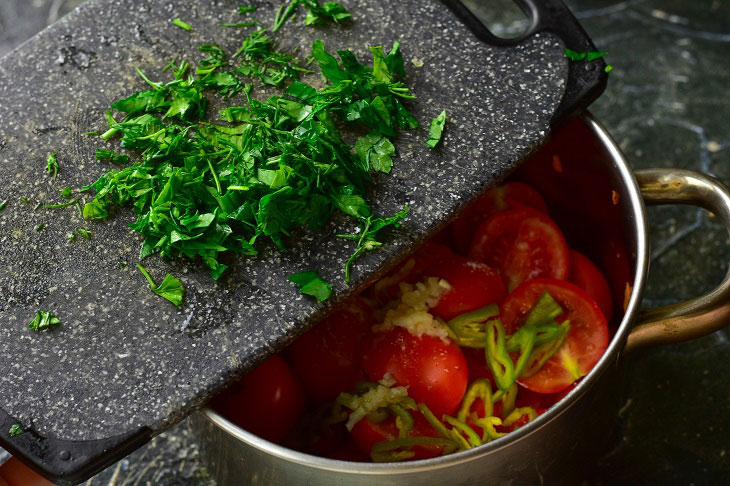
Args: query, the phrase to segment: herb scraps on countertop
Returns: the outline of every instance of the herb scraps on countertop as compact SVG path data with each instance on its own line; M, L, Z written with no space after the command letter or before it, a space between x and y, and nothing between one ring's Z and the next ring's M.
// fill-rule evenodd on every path
M446 121L446 110L444 109L440 114L431 121L429 131L429 138L423 143L432 149L435 149L438 144L441 141Z
M57 153L50 153L47 157L47 164L46 169L49 174L51 174L53 179L56 180L59 170L59 164L57 160Z
M28 324L28 328L34 331L48 331L52 329L52 328L61 324L60 320L49 312L38 310L33 320Z

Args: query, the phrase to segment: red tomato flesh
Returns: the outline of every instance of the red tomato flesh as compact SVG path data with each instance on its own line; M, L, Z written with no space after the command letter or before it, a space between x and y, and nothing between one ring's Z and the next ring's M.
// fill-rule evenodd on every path
M467 386L468 372L466 360L459 346L450 339L447 343L438 338L426 335L419 337L402 328L395 328L385 332L374 333L363 357L363 367L370 380L379 381L388 373L395 381L397 386L407 386L409 396L417 402L424 402L437 417L452 413L459 405Z
M214 406L230 420L248 431L272 442L281 441L289 432L295 424L303 411L305 396L301 386L285 361L278 355L274 355L242 377L241 381L230 390L224 393Z
M288 356L294 368L295 374L299 377L307 392L318 402L322 402L334 399L340 392L352 390L361 379L361 364L362 344L373 323L370 306L359 298L353 298L344 303L291 345L288 351Z
M391 417L380 423L374 423L365 418L356 423L352 430L353 437L360 450L369 457L374 444L379 442L393 440L398 438L399 432L393 417ZM419 412L410 411L414 421L414 424L409 436L412 437L440 437L440 435ZM425 459L440 456L444 446L432 445L416 445L411 448L415 454L410 460L416 460Z
M571 265L570 263L571 272L569 280L588 293L596 302L602 311L607 322L611 322L613 311L613 303L610 288L606 279L601 271L592 261L582 254L574 250L570 250Z
M536 279L522 285L509 294L502 305L500 315L507 334L512 334L523 325L524 320L538 299L547 291L560 305L564 311L559 320L569 319L571 327L570 333L561 347L542 367L538 372L529 377L517 381L527 389L540 393L557 393L568 387L575 381L588 373L600 358L608 345L609 333L606 321L596 302L585 291L570 283L554 279Z
M490 304L499 304L507 294L499 273L487 265L483 263L456 256L440 261L428 268L424 273L428 276L434 276L446 280L452 288L441 297L437 305L430 310L432 314L447 321L461 314L475 310Z
M542 213L528 209L518 209L497 212L478 228L472 241L469 253L470 257L483 262L501 271L508 290L512 290L522 283L540 277L550 277L558 279L565 279L569 276L570 261L568 249L564 236L555 223Z
M478 225L496 211L508 209L531 208L546 214L548 213L547 206L540 193L527 184L519 182L509 182L487 192L473 203L458 217L453 221L450 227L452 238L454 245L462 254L466 254L475 229Z

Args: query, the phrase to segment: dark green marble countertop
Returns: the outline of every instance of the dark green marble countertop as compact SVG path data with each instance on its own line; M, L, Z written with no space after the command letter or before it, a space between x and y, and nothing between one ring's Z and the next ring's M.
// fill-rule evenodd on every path
M722 0L566 0L600 49L609 51L608 61L614 66L606 93L591 107L592 112L607 126L635 168L674 167L704 171L730 184L730 2ZM639 352L623 360L623 373L627 378L627 393L614 436L595 438L606 450L589 469L584 484L718 484L730 476L730 375L725 371L730 355L730 331L722 331L694 341ZM651 232L651 268L644 307L663 305L696 296L713 288L725 275L730 254L730 238L724 228L701 210L683 207L662 207L649 209ZM91 485L156 484L210 484L185 422L90 480ZM83 0L3 0L0 4L0 57ZM493 10L491 28L497 34L518 33L525 24L510 15ZM0 448L0 463L8 456ZM500 6L504 0L491 3Z

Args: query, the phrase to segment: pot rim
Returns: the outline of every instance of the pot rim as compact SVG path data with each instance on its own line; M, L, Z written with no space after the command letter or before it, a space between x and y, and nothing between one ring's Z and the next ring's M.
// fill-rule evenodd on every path
M590 112L586 111L579 116L601 143L610 158L626 192L621 194L621 201L630 205L632 218L631 225L636 238L636 266L631 295L622 320L606 351L593 368L574 389L544 413L529 423L505 436L473 449L425 460L391 463L374 463L354 462L331 459L296 451L263 439L237 426L207 406L199 411L212 423L241 442L280 459L322 470L355 474L381 475L404 474L433 470L448 465L470 462L525 439L567 411L599 378L610 366L614 366L625 345L631 326L638 314L648 271L648 235L646 217L646 208L633 172L619 147L604 127Z

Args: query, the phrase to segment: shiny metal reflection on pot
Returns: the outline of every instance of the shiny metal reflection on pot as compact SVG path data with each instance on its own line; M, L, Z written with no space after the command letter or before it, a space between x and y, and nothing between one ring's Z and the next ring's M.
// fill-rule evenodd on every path
M411 485L540 484L546 481L565 480L578 471L581 464L589 464L606 443L616 421L622 398L621 384L617 364L623 353L651 345L690 339L713 332L724 326L730 316L730 280L726 277L719 287L705 296L686 302L640 313L639 309L648 269L648 241L645 204L689 204L704 207L712 212L730 228L730 190L717 180L696 172L674 169L652 169L633 172L613 139L589 113L564 125L514 176L531 184L545 196L554 217L572 244L593 257L606 272L616 300L625 304L625 313L612 323L613 338L603 357L570 393L546 412L518 430L477 448L446 456L421 461L379 464L338 461L297 452L267 441L245 431L211 409L205 409L192 415L192 423L210 472L219 484L282 485Z

